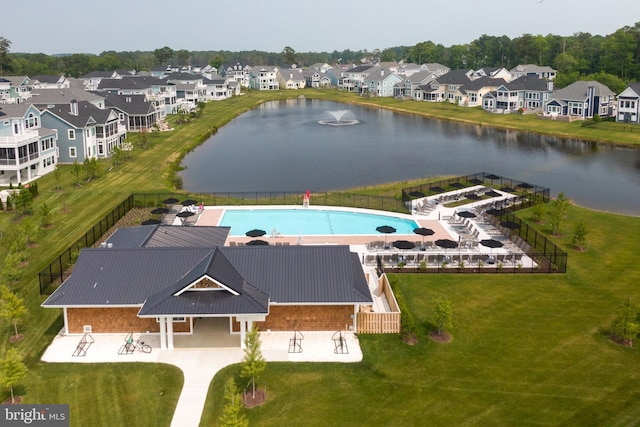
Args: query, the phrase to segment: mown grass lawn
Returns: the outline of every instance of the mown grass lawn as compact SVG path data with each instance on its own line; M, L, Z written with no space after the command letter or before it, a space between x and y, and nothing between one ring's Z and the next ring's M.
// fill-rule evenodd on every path
M607 214L572 206L565 229L566 235L558 238L558 243L570 250L567 274L513 275L508 274L468 275L432 274L428 275L406 274L390 276L420 324L419 343L414 346L405 345L397 336L359 336L365 359L359 364L324 364L269 363L262 381L268 392L268 401L261 407L243 410L252 425L306 425L382 425L389 426L426 425L635 425L640 417L640 350L614 344L608 337L609 325L618 304L628 298L640 304L638 240L640 236L640 219ZM438 344L427 337L434 321L431 298L438 294L452 300L455 311L452 343ZM230 375L237 375L238 367L234 366L218 374L212 385L201 425L214 425L222 405L221 386ZM578 219L589 225L589 250L580 254L571 248L569 233Z
M391 424L400 419L411 423L433 413L434 423L446 424L451 417L475 414L465 422L480 424L490 418L496 424L511 424L513 407L523 406L518 415L526 421L527 407L546 404L550 396L537 389L533 404L522 390L550 384L565 370L565 390L548 386L560 396L575 396L562 413L553 402L536 414L544 425L581 416L586 419L640 410L630 400L638 361L637 350L614 347L599 330L607 327L617 303L628 296L638 302L638 219L572 208L570 220L584 219L590 227L590 248L585 254L570 253L567 275L523 276L397 276L399 288L410 298L410 307L425 326L430 321L429 300L436 290L454 299L457 312L453 343L439 347L423 337L416 347L400 346L396 336L361 337L366 361L356 365L270 364L266 376L270 398L266 405L248 413L257 424L276 424L290 416L293 424ZM34 203L31 219L38 224L38 212L45 202L53 211L51 228L39 229L34 244L25 249L27 263L20 268L21 279L9 286L24 299L29 313L18 326L25 339L15 344L8 342L13 329L4 319L0 319L0 356L11 346L19 349L30 371L17 388L27 403L70 403L73 425L136 425L149 419L153 425L169 424L182 381L173 367L165 365L64 365L40 363L38 358L62 326L61 311L41 309L37 273L133 191L187 194L172 186L179 159L236 116L265 101L297 97L299 92L252 93L221 102L208 103L201 118L180 126L170 119L176 131L148 136L148 147L137 146L139 135L129 135L135 147L128 160L117 166L102 160L99 178L76 185L71 166L61 164L58 178L52 173L38 180L39 196ZM305 90L306 97L351 103L363 103L420 115L599 140L638 144L639 134L617 129L582 128L578 125L535 121L531 116L493 116L474 109L385 99L367 99L334 91ZM26 219L15 212L0 211L0 263L11 246L16 231ZM357 190L368 195L399 197L400 188L414 183L403 182ZM455 406L469 394L475 398L464 404L485 409L491 417ZM543 364L541 370L529 372L531 359ZM599 387L612 395L604 408ZM216 418L209 405L205 415L210 422ZM7 399L10 390L1 388L0 399ZM578 383L582 394L568 387ZM112 418L99 407L115 411ZM215 409L218 394L209 399ZM514 382L502 384L498 379L510 379ZM505 352L514 356L500 359ZM513 403L521 397L523 405ZM624 416L616 418L624 425Z

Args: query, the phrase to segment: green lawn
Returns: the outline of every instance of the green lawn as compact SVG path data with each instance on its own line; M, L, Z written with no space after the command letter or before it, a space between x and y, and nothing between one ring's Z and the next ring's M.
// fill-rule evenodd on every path
M573 415L623 411L627 382L636 378L637 352L612 346L598 331L607 326L617 302L629 296L640 302L634 285L638 285L638 219L571 208L570 219L583 218L591 228L589 252L580 255L570 251L569 271L566 275L524 276L400 276L399 287L407 294L412 309L423 323L429 321L428 303L433 291L439 290L455 300L457 313L454 343L439 347L424 339L415 347L400 346L396 337L361 337L367 360L360 365L269 365L267 379L271 397L266 406L250 412L251 418L266 424L275 423L292 408L307 424L330 419L345 421L353 409L348 402L357 402L364 420L391 422L397 418L410 420L428 402L437 416L458 416L458 410L449 415L437 410L462 398L453 391L462 384L448 389L442 382L454 385L467 357L483 368L504 369L505 375L523 369L521 359L526 361L539 349L556 349L548 359L555 360L556 356L575 367L567 385L580 384L586 390L599 388L587 381L601 381L614 400L600 408L598 393L594 391L586 400L568 411ZM138 134L129 136L135 147L128 160L117 166L102 160L100 177L76 187L70 165L61 165L58 179L53 173L38 180L39 194L33 206L33 221L44 202L53 210L52 228L38 230L35 244L25 249L27 263L21 267L21 279L9 286L25 299L29 315L18 326L25 339L13 345L8 341L13 329L7 321L0 319L0 356L12 345L19 349L30 369L28 377L17 388L26 402L51 403L63 402L71 404L74 425L124 425L141 411L154 414L154 424L169 424L177 398L168 391L160 400L167 409L154 410L160 388L178 390L182 382L172 366L154 365L144 368L122 363L123 370L103 365L60 365L39 363L39 357L63 324L60 311L41 309L37 274L89 228L132 192L140 191L187 194L172 187L174 174L182 157L228 121L264 101L297 97L299 92L250 93L226 101L208 103L202 116L189 124L177 125L170 119L176 131L149 136L147 148L137 146ZM364 103L421 115L545 132L631 144L639 143L639 135L618 129L582 128L575 124L540 122L528 116L495 116L473 109L385 99L362 98L334 91L304 90L305 96L341 102ZM23 218L13 212L0 211L0 269ZM360 193L399 198L400 188L414 183L403 182L362 189ZM491 350L503 352L508 348L520 365L490 364ZM523 387L533 388L545 383L540 377L521 371ZM129 381L130 376L149 368L158 382ZM113 418L95 418L103 401L116 408ZM494 389L489 380L475 371L478 383L472 385L478 390ZM539 324L532 321L547 314L551 326L536 336ZM589 371L610 371L608 379L591 379ZM496 419L509 424L509 415L498 411L501 400L497 400ZM396 408L386 410L376 402L396 402ZM452 360L448 370L430 368ZM568 419L553 411L547 418ZM8 398L9 390L0 389L1 400ZM518 389L505 387L506 392L518 396ZM127 386L125 393L109 385ZM484 405L480 398L469 405ZM440 352L453 352L439 358ZM64 377L77 378L69 383ZM484 300L485 308L477 306Z
M640 256L637 251L640 234L640 219L613 215L572 207L566 229L571 230L578 219L588 224L590 245L587 252L579 253L570 248L568 233L557 242L570 251L568 274L512 275L425 275L405 274L391 276L420 325L419 343L414 346L405 345L397 336L359 336L365 359L359 364L303 364L269 363L263 379L269 394L268 402L259 408L244 411L253 425L276 426L287 420L288 425L479 425L635 425L640 417L640 350L622 347L608 340L608 327L618 304L628 297L640 305ZM455 311L452 343L442 344L431 341L426 334L435 327L431 299L437 293L453 301ZM224 384L228 375L237 375L237 365L218 374L211 389L201 425L215 425L222 398L218 384Z

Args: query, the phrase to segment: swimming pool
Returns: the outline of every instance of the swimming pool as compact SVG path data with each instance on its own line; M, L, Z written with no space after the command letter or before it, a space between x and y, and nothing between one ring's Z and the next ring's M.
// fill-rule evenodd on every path
M395 228L397 234L412 234L414 228L419 227L415 221L388 215L350 211L311 209L226 209L218 225L231 227L230 236L244 236L247 231L254 229L261 229L270 234L274 229L283 235L297 236L302 235L377 235L376 227L387 225Z

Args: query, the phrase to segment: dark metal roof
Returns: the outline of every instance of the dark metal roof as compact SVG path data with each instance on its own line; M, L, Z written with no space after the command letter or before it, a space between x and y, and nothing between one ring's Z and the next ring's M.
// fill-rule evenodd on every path
M186 247L92 248L82 250L72 274L42 305L48 307L108 306L131 305L143 306L140 315L150 316L164 314L206 314L215 315L268 312L268 302L283 304L348 304L373 302L357 254L351 253L348 246L279 246L245 247ZM212 279L229 289L185 290L204 277ZM136 230L140 239L147 230Z
M224 245L230 231L230 227L202 226L181 226L159 225L149 225L145 226L121 228L115 231L106 241L107 244L111 243L114 248L159 247L212 247Z

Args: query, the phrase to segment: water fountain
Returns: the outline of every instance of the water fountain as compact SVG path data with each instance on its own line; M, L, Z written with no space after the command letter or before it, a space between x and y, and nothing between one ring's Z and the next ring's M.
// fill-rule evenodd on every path
M351 114L349 110L336 110L332 111L328 111L328 114L331 115L331 119L327 120L322 120L318 121L319 124L333 126L346 126L353 125L359 123L359 121L355 119L351 118L345 118L345 116Z

